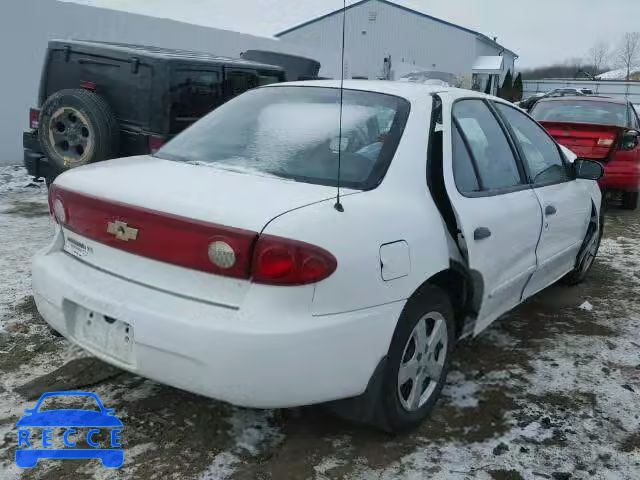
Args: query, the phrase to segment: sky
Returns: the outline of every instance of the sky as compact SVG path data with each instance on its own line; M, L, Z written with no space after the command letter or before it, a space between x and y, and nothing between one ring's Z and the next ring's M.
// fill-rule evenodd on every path
M518 63L520 69L565 62L569 58L585 57L592 45L599 41L606 41L613 49L626 31L640 31L640 0L394 0L399 4L422 11L430 15L473 29L491 37L497 36L500 43L520 56ZM265 36L269 36L310 19L341 7L343 0L70 0L75 2L174 19L186 22ZM609 64L615 67L612 54Z

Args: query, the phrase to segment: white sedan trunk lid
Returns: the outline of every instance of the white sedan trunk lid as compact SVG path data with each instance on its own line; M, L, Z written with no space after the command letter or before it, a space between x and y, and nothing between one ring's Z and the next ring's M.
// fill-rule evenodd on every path
M186 164L147 156L141 156L102 162L66 172L55 181L59 187L102 199L211 223L253 231L260 233L272 219L291 210L332 198L336 192L336 188L295 182L274 177L233 172L207 166ZM143 257L107 246L65 230L66 250L86 263L129 280L175 294L237 309L249 285L248 281L201 272Z

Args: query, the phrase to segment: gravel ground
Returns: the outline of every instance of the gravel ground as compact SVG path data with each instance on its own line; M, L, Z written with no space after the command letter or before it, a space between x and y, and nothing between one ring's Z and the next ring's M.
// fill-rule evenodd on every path
M87 355L50 331L35 309L30 290L29 261L35 251L46 244L51 235L44 186L31 184L20 167L0 167L0 428L0 478L199 479L438 479L640 479L640 214L612 209L607 216L607 232L590 280L578 287L553 286L497 322L483 336L460 344L447 387L430 420L409 436L391 437L335 419L318 407L272 411L257 411L240 409L158 384L114 369ZM125 466L117 471L104 469L97 460L41 461L35 469L20 471L13 462L17 439L16 421L42 392L65 389L94 390L124 423Z

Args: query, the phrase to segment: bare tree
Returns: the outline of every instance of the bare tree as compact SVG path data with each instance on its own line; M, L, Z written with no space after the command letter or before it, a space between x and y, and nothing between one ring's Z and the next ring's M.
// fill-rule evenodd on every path
M587 58L587 63L593 67L593 75L601 74L609 53L609 46L605 41L601 41L597 43L589 50Z
M640 33L636 32L628 32L624 36L618 52L618 59L622 67L626 69L626 81L630 80L632 68L636 66L638 62L638 58L640 57Z

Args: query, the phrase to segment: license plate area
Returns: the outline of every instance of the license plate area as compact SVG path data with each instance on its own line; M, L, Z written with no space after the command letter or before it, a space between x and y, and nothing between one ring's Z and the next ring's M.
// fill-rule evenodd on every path
M134 326L128 323L93 311L75 304L71 321L71 330L77 342L88 349L112 358L117 361L131 366L135 366L135 355Z

